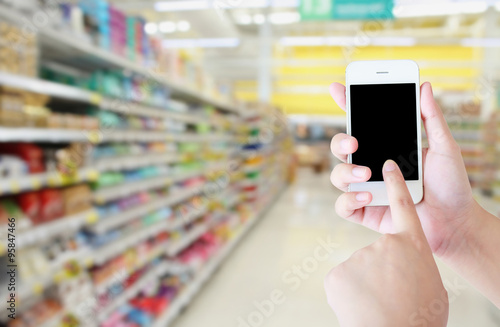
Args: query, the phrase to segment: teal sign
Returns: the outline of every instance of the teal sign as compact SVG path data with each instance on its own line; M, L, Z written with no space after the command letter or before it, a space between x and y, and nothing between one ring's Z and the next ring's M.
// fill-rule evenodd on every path
M394 0L308 0L301 0L300 7L301 20L356 20L393 19L393 14Z

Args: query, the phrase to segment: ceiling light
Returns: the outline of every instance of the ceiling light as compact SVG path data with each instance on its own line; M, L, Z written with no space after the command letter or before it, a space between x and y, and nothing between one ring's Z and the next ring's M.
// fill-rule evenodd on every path
M349 36L339 36L335 37L282 37L279 43L284 46L370 46L368 45L377 46L412 46L416 44L416 40L414 38L396 37L389 37L367 38L366 39Z
M153 34L157 33L158 29L158 25L155 23L146 23L144 29L144 31L148 34Z
M190 0L184 1L157 1L154 6L156 11L169 11L173 12L178 11L203 10L209 9L211 7L215 7L227 9L234 8L265 8L269 7L276 8L295 8L299 7L299 0L252 0L236 1L236 4L231 4L232 1L208 0L198 0L196 1Z
M487 10L489 4L485 1L472 1L456 2L449 1L445 2L424 4L412 4L406 5L402 4L394 7L393 11L394 17L414 17L437 16L443 16L463 14L470 14L481 13Z
M237 15L236 20L237 24L244 25L248 25L252 24L253 20L252 16L247 14Z
M277 25L291 24L296 23L300 21L300 14L297 12L282 12L280 13L274 13L270 14L269 18L271 23Z
M295 8L299 7L300 3L300 0L271 0L271 7L278 8Z
M269 7L276 8L295 8L299 7L299 0L246 0L244 1L239 1L242 2L238 4L233 6L233 7L244 8L265 8Z
M238 1L241 2L233 7L248 8L266 8L270 6L269 0L250 0L248 1Z
M284 46L318 46L325 45L326 43L326 38L324 37L284 37L280 39L280 44Z
M156 11L179 11L200 10L205 10L210 8L210 3L206 0L201 0L195 1L187 0L185 1L166 1L156 2L154 6Z
M376 37L369 39L369 44L373 46L414 46L416 43L416 39L411 37Z
M172 22L169 21L165 22L161 22L159 25L159 31L163 33L173 33L177 30L177 26L175 22Z
M182 20L184 21L179 21L177 24L177 29L181 32L186 32L190 30L191 26L191 24L187 21Z
M253 17L253 22L258 25L260 25L264 23L266 19L264 15L262 14L255 14Z
M500 38L465 38L461 40L461 45L465 47L476 47L493 48L500 47Z
M162 44L164 48L230 48L239 46L240 40L236 38L214 38L208 39L173 39L163 40Z

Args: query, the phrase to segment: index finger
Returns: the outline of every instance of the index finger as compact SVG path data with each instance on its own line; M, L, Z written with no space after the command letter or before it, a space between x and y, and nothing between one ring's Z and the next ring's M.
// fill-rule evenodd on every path
M346 105L346 94L345 96L346 89L344 85L335 82L331 84L329 88L330 94L334 100L341 109L345 111Z
M387 190L390 206L392 218L396 233L408 232L419 235L424 235L420 221L416 211L415 205L409 191L403 176L397 164L393 160L388 160L384 165L383 170L384 180Z

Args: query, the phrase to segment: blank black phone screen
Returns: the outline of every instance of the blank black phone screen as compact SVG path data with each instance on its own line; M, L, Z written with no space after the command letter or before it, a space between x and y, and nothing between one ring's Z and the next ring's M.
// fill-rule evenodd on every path
M359 148L352 156L352 164L370 167L373 175L369 181L383 181L382 168L386 160L392 159L399 165L406 180L419 180L418 161L418 144L416 100L416 84L412 83L402 84L376 84L350 85L351 118L351 134L358 140Z

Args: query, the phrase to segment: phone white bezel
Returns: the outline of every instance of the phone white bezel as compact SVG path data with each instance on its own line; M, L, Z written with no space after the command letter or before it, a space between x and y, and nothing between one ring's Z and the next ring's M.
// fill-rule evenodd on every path
M357 84L389 84L414 83L416 87L416 103L418 150L418 169L419 179L415 181L406 181L406 182L414 203L419 203L423 197L422 151L421 122L420 99L420 92L419 69L418 65L412 60L388 60L386 61L358 61L350 63L346 69L346 101L347 123L347 134L351 136L350 99L350 85ZM371 193L373 198L369 206L384 206L389 205L386 188L384 182L365 182L363 183L354 183L349 185L349 192L355 192L366 191ZM348 155L348 163L352 163L352 155Z

